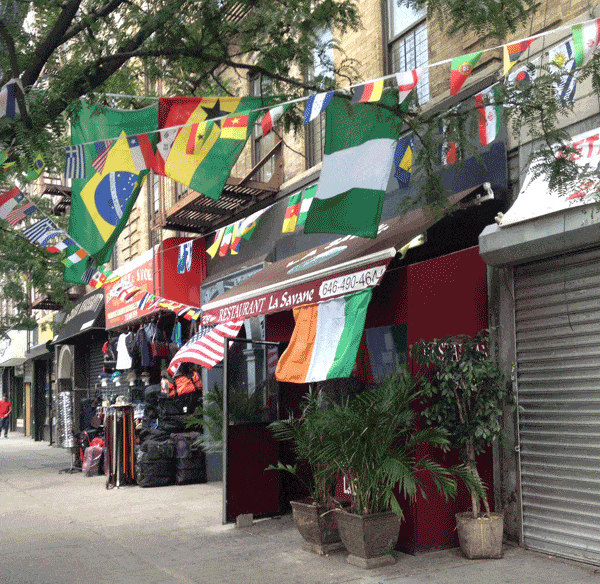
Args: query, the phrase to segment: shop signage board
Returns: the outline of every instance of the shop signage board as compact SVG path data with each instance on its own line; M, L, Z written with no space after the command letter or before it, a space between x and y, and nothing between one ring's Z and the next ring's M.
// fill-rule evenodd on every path
M574 181L563 195L550 189L546 176L537 174L534 161L530 166L519 194L513 205L504 215L500 223L500 227L506 227L541 216L566 210L570 208L597 203L597 193L600 186L598 179L591 178L585 181ZM591 169L596 169L600 163L600 127L574 137L570 145L579 151L580 155L573 158L578 165L582 166L589 165Z

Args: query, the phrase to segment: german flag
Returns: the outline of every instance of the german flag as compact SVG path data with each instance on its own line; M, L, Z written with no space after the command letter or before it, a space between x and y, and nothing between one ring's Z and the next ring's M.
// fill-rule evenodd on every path
M378 80L361 85L355 89L351 104L367 103L379 101L382 95L384 80Z
M283 222L282 233L290 233L294 232L299 215L300 211L301 202L302 196L302 191L290 197Z

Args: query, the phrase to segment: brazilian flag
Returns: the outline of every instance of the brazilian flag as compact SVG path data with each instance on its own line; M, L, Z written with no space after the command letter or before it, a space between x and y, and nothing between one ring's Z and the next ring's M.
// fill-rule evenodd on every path
M147 134L153 149L156 143L158 124L158 109L156 105L138 110L120 110L82 104L81 109L72 117L72 145L84 144L86 179L73 179L69 235L94 258L97 265L101 265L109 261L113 248L129 217L149 170L136 170L140 165L134 162L135 153L126 137ZM66 282L82 283L81 278L89 263L83 261L66 268L64 278ZM97 150L95 143L112 139L104 166L94 163L102 149ZM67 257L80 247L67 248Z

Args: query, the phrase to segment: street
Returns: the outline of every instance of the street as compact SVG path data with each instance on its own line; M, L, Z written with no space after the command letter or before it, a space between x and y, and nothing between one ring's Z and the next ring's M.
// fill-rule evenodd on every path
M503 560L468 561L457 549L429 552L412 556L400 554L395 565L368 571L346 564L344 551L321 557L301 550L301 540L289 515L280 518L255 521L251 527L243 528L221 524L221 483L143 489L136 486L106 490L104 476L86 477L81 474L58 473L70 465L70 452L12 434L8 440L0 439L0 584L118 584L289 583L296 584L347 583L445 584L462 582L489 584L503 583L584 584L600 582L596 568L506 546Z

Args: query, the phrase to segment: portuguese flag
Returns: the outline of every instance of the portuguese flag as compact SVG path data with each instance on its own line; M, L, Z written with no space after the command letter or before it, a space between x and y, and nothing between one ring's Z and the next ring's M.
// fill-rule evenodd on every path
M456 95L477 64L482 55L482 51L480 52L472 53L458 57L453 58L451 64L451 80L450 95L452 96Z
M155 171L215 200L219 198L232 169L244 146L249 133L248 129L254 126L258 113L257 109L263 105L260 97L175 97L159 99L158 114L160 139L157 145ZM197 132L200 139L199 128L205 128L201 142L189 144L192 133Z

